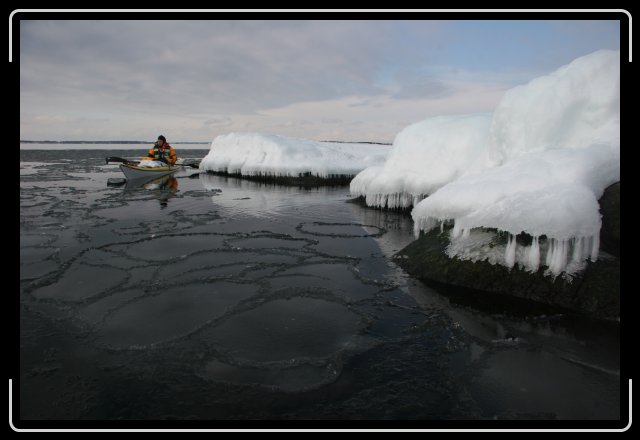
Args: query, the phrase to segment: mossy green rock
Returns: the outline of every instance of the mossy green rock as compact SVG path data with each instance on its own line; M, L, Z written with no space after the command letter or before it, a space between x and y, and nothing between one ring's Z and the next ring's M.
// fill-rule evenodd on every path
M614 319L619 316L620 280L620 268L619 259L613 257L603 258L594 263L590 262L582 273L572 278L544 276L545 266L535 273L531 273L516 265L512 269L499 265L493 265L486 261L473 262L449 257L444 252L449 243L448 234L433 230L421 236L398 253L393 260L406 271L412 275L446 291L455 291L459 293L461 288L465 289L467 296L482 300L482 293L491 294L484 299L490 301L500 297L508 297L527 300L530 307L545 305L564 311L569 310L599 318Z

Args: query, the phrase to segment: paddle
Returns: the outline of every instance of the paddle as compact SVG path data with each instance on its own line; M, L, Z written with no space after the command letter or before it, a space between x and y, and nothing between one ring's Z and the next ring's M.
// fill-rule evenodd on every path
M129 165L138 165L139 162L134 161L130 161L126 159L118 157L107 157L106 160L106 164L108 164L111 162L117 162Z

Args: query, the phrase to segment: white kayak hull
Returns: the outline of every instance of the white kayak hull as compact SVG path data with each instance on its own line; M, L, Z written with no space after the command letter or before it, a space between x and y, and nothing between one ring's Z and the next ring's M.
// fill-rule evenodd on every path
M142 179L143 178L148 179L155 178L170 174L176 172L181 167L177 166L168 166L152 168L141 167L130 165L125 164L121 164L120 168L128 180Z

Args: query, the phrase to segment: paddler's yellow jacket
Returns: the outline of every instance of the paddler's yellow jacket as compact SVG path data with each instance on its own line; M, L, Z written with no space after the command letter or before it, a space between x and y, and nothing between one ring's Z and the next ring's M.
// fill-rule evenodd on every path
M175 164L177 159L177 155L175 151L169 144L165 142L162 147L158 146L157 144L149 150L148 156L142 159L150 159L162 161L171 164Z

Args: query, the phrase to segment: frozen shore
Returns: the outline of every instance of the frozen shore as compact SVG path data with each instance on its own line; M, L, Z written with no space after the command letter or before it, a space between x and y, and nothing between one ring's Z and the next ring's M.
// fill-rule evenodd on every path
M324 142L293 138L264 133L230 133L214 138L209 153L201 160L200 169L207 172L272 183L315 186L324 185L348 185L353 177L367 167L379 165L384 162L390 150L389 145L358 143Z
M582 271L570 276L549 277L545 274L547 267L543 265L535 272L528 271L525 266L516 263L512 268L485 259L477 261L450 256L449 228L443 230L435 229L425 233L395 255L394 261L411 275L429 284L449 290L456 289L467 298L476 297L480 302L495 301L501 297L506 300L515 298L531 301L531 307L536 303L555 308L560 312L576 313L600 319L614 320L620 317L620 182L606 189L599 202L603 226L600 232L601 254L595 262L588 261ZM503 254L508 241L505 236L478 244L487 248L496 248L498 254ZM528 237L523 235L516 238L520 245L525 245Z

